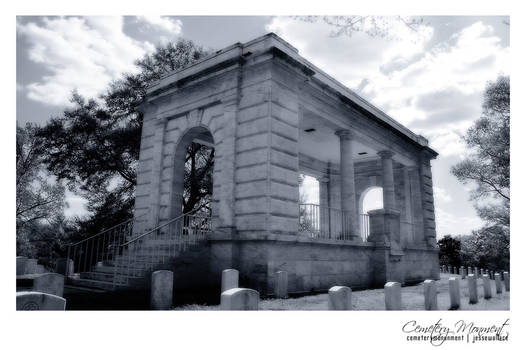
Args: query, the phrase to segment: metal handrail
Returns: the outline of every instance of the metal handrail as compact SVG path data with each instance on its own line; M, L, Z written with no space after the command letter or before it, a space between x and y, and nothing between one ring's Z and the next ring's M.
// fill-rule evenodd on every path
M119 248L130 244L162 228L167 226L176 221L179 220L185 216L190 215L194 212L201 208L195 208L189 212L182 214L179 216L175 218L171 219L165 223L162 224L138 236L131 240L118 245Z
M150 212L148 211L136 217L133 217L125 221L115 225L96 234L88 237L82 240L75 243L69 243L66 245L72 247L82 243L88 240L96 237L100 235L108 232L122 225L123 225L127 224L137 218L143 217L144 216Z

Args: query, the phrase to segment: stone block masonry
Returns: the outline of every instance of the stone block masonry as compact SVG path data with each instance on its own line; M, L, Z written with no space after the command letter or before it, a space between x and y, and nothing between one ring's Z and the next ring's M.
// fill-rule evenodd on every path
M275 290L284 275L278 276L275 271L287 271L287 293L325 291L336 285L362 288L383 286L388 281L407 283L439 278L438 252L436 241L431 162L438 154L429 147L426 139L415 134L349 91L298 54L298 50L272 33L243 44L238 43L219 51L189 67L166 76L148 88L141 110L144 114L136 187L134 235L155 227L181 214L181 204L184 192L184 166L186 147L194 141L214 148L213 188L211 202L212 228L204 245L209 254L199 260L189 261L189 273L207 271L198 279L209 281L208 288L227 290L239 287L239 282L266 295L286 295ZM321 213L318 232L300 232L298 174L312 172L321 182L319 203L332 209ZM368 239L358 219L361 195L372 186L383 187L384 209L371 224ZM219 280L222 271L230 268L238 271L237 283L224 283ZM361 158L362 147L370 153Z

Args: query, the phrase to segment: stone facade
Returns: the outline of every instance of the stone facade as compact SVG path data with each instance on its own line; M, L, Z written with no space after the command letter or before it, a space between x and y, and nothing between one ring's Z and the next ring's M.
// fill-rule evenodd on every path
M264 294L272 293L276 271L287 271L289 293L326 289L337 284L353 287L383 286L386 281L411 282L438 277L439 271L435 229L431 166L430 161L437 156L423 137L416 135L365 101L301 57L294 47L272 33L243 44L234 44L182 70L169 75L150 87L141 109L144 114L136 192L134 232L141 233L181 214L185 149L192 141L215 147L212 212L213 230L203 250L202 257L187 266L187 270L206 271L210 284L219 288L222 270L232 268L239 270L240 285L253 288ZM315 176L320 182L320 209L320 229L325 236L300 235L298 228L300 218L298 180L299 173ZM384 208L370 213L370 233L364 242L360 220L363 196L371 187L382 187Z

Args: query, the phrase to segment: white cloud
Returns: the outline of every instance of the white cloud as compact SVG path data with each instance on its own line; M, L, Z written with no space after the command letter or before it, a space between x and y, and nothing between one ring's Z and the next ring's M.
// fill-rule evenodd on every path
M453 214L448 211L443 209L439 207L435 207L435 218L437 225L436 229L437 233L437 238L439 239L445 235L449 234L454 236L459 235L470 234L472 231L482 227L484 223L479 217L475 216L463 216L456 213Z
M440 187L435 186L434 185L433 190L435 201L439 204L441 204L451 202L452 198L446 190Z
M343 36L332 38L328 36L332 28L323 22L309 23L286 17L275 17L267 28L282 36L299 49L301 54L337 79L356 91L403 124L429 138L431 145L443 156L460 155L466 151L460 136L481 113L482 94L487 81L495 79L500 73L508 74L510 63L510 47L502 47L500 40L494 33L493 27L479 22L473 23L444 41L427 48L433 35L433 28L424 26L419 35L415 34L400 22L393 27L394 35L401 40L390 40L383 38L373 38L363 33L355 33L351 37Z
M182 24L181 20L177 19L173 19L169 17L163 16L153 16L147 15L145 16L138 16L137 19L139 22L143 22L153 27L171 34L174 35L181 35L182 31Z
M66 190L66 195L65 199L67 204L67 206L64 211L64 215L68 218L71 218L75 216L79 216L81 217L90 214L86 208L88 201L82 197L76 195L68 190Z
M425 42L432 36L434 30L430 27L424 27L420 33L416 34L403 24L394 20L393 24L392 33L399 40L377 37L373 38L362 32L356 32L350 37L344 35L337 37L330 37L330 33L335 29L321 20L313 23L306 22L288 17L276 17L267 25L266 29L279 35L299 49L301 55L305 57L328 73L334 76L348 86L357 87L363 79L370 77L380 72L380 67L393 61L402 62L408 62L413 57L423 51Z
M42 25L31 22L17 25L18 32L25 37L29 44L29 59L36 63L43 64L48 72L43 75L41 81L29 83L26 88L28 98L50 105L67 105L72 92L75 88L82 94L89 97L95 97L105 89L110 81L120 77L121 73L135 70L134 60L152 50L153 46L147 42L139 42L128 36L123 32L123 17L97 17L72 17L44 18Z

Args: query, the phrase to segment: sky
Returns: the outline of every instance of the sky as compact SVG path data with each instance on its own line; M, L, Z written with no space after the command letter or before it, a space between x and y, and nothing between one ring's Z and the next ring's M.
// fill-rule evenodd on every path
M334 28L322 21L308 22L289 17L257 16L235 16L165 17L155 16L115 17L17 17L16 58L17 123L22 124L29 122L43 124L53 116L59 115L68 105L71 92L76 89L85 96L94 97L104 91L110 81L118 78L125 72L134 72L134 60L152 51L156 45L181 37L192 40L207 49L217 50L237 42L245 42L271 31L281 36L298 49L301 55L416 133L425 136L440 156L432 162L437 229L438 238L446 234L467 234L484 224L477 216L469 199L470 186L461 184L450 173L450 167L464 158L468 151L460 138L480 115L484 89L487 82L510 72L509 26L503 23L508 17L435 16L423 18L423 25L416 33L399 21L389 20L390 28L388 37L372 37L362 32L338 36L333 35ZM85 213L83 200L68 192L66 215Z

